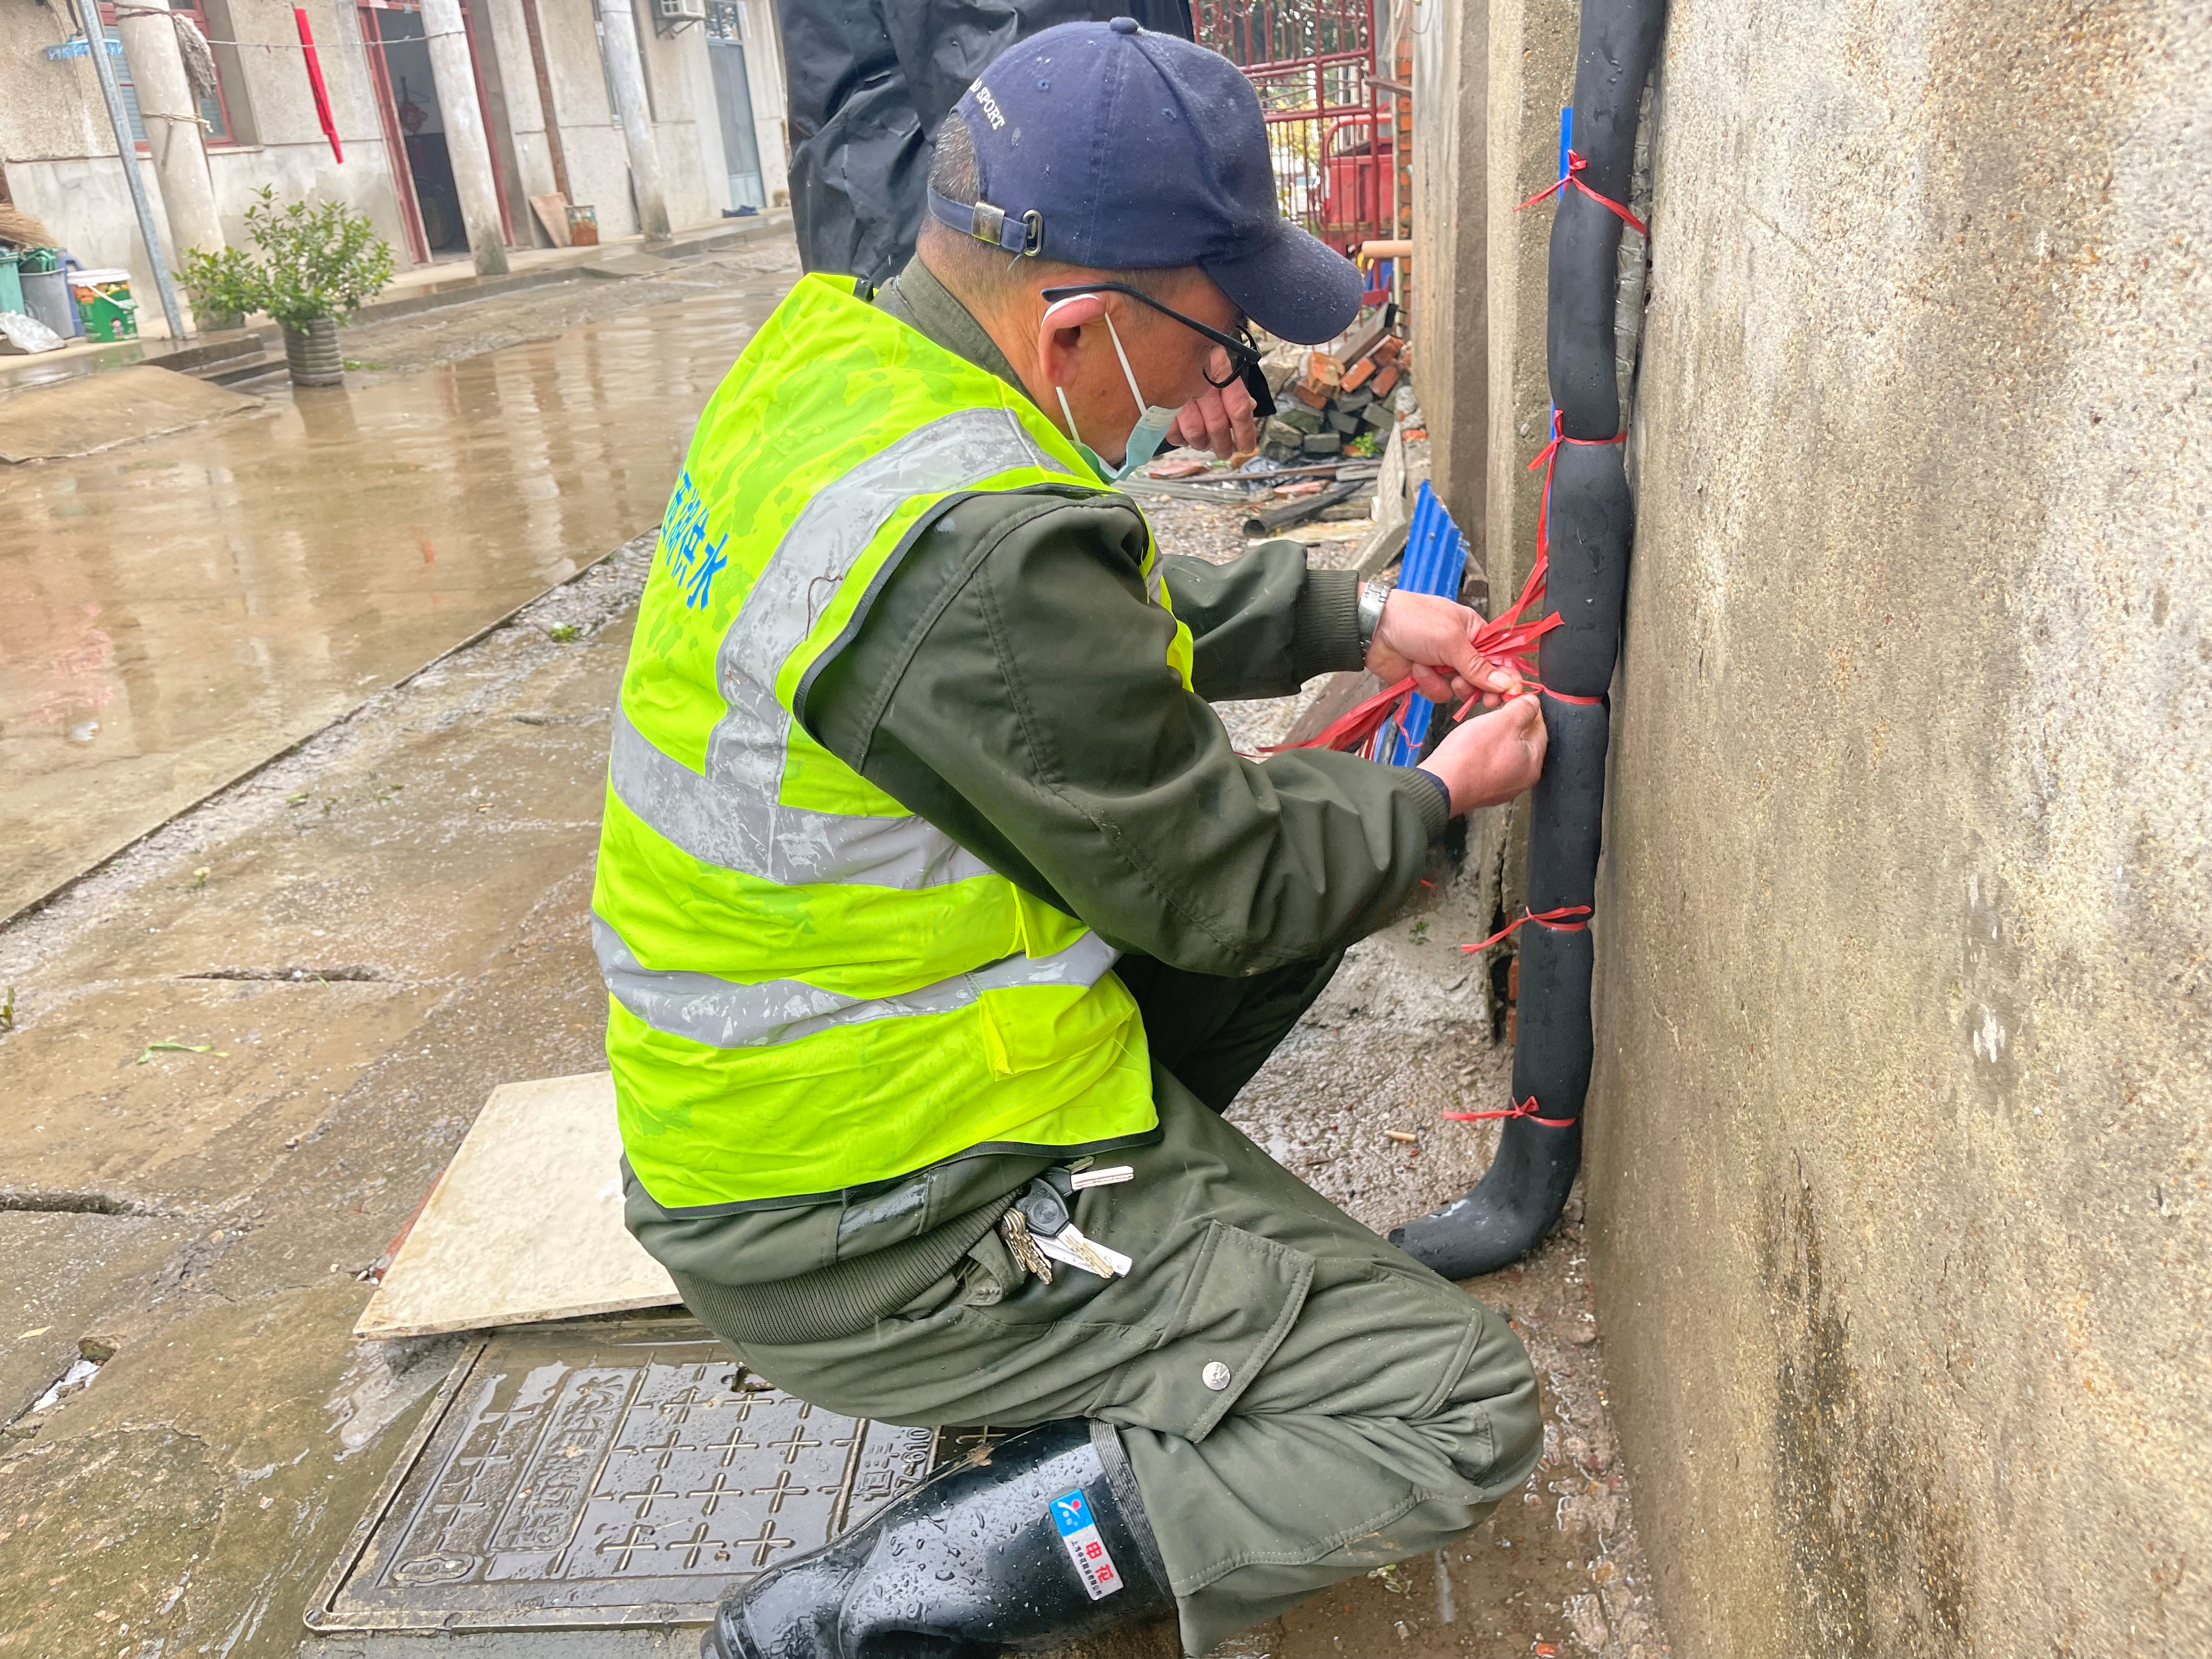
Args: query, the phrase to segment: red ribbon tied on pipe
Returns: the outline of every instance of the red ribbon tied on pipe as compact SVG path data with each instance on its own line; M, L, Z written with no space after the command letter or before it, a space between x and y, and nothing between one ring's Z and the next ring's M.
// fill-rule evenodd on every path
M343 149L331 111L326 87L306 10L296 6L294 9L296 30L320 127L331 144L336 161L343 164Z
M1486 665L1517 673L1527 688L1565 703L1595 707L1602 698L1563 692L1544 685L1535 674L1534 663L1539 640L1565 621L1555 611L1529 621L1528 614L1545 595L1549 568L1548 508L1559 446L1600 447L1626 443L1626 432L1601 440L1575 439L1564 434L1562 416L1553 410L1551 436L1527 468L1544 472L1536 535L1536 557L1523 587L1513 605L1500 616L1481 624L1470 637L1475 654ZM1402 711L1416 691L1409 676L1367 699L1313 736L1294 744L1269 746L1263 754L1297 749L1342 750L1372 757L1377 738ZM1455 713L1454 720L1463 720L1480 699L1470 696Z
M1533 1095L1524 1101L1516 1102L1511 1109L1479 1112L1447 1111L1440 1115L1443 1119L1458 1121L1475 1121L1490 1120L1528 1118L1544 1127L1571 1127L1577 1121L1572 1118L1554 1119L1540 1116L1536 1098Z
M1518 673L1527 688L1571 702L1595 703L1598 699L1575 697L1549 690L1535 677L1533 663L1538 640L1564 621L1556 612L1532 621L1525 619L1527 611L1542 597L1548 565L1540 544L1539 557L1515 604L1499 617L1478 626L1469 641L1475 653L1486 665ZM1418 692L1409 675L1360 703L1313 736L1295 744L1272 746L1262 752L1273 753L1292 749L1345 750L1371 755L1375 740ZM1455 713L1455 719L1463 719L1480 700L1478 696L1468 699Z
M1571 186L1605 208L1642 234L1649 235L1647 225L1622 204L1594 191L1580 176L1588 166L1586 159L1570 149L1568 158L1568 171L1560 179L1521 204L1516 212Z
M1589 905L1562 906L1540 914L1525 911L1522 915L1483 940L1461 945L1461 949L1467 952L1479 951L1505 939L1522 926L1532 922L1556 932L1584 931L1594 909Z

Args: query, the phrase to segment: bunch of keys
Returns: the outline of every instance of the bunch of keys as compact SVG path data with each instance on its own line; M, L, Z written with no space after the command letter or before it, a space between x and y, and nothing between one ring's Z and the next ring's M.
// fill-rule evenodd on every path
M1052 1261L1057 1261L1106 1279L1130 1273L1133 1259L1086 1237L1073 1223L1069 1201L1074 1182L1065 1170L1054 1170L1030 1182L1015 1198L1013 1205L1000 1219L1000 1230L1012 1254L1023 1267L1047 1284L1052 1283Z

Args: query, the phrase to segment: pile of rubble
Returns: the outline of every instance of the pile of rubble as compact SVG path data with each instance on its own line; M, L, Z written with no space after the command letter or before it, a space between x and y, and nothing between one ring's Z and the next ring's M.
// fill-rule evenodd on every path
M1310 463L1340 456L1369 457L1377 454L1397 416L1414 407L1405 359L1405 341L1378 318L1335 353L1322 349L1275 355L1270 367L1279 409L1262 430L1261 454L1277 464Z

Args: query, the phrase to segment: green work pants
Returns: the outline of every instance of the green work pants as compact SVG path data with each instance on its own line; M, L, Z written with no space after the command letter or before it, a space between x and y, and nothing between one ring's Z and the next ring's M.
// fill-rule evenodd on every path
M851 1336L787 1346L738 1342L744 1363L779 1386L830 1410L898 1424L1016 1425L1085 1416L1117 1429L1178 1601L1184 1650L1194 1656L1337 1580L1433 1549L1477 1524L1535 1466L1541 1438L1535 1380L1524 1349L1498 1315L1396 1250L1297 1180L1211 1108L1225 1103L1326 981L1334 961L1234 982L1131 962L1127 979L1146 1009L1162 1133L1157 1143L1112 1154L1135 1178L1079 1194L1076 1221L1086 1234L1136 1259L1132 1273L1107 1281L1063 1266L1048 1285L1021 1272L995 1231L916 1299ZM716 1287L705 1276L709 1232L691 1223L665 1253L693 1310L715 1328ZM1194 1094L1170 1064L1201 1079L1213 1100ZM964 1207L976 1200L971 1185L946 1201ZM650 1249L655 1228L636 1226Z

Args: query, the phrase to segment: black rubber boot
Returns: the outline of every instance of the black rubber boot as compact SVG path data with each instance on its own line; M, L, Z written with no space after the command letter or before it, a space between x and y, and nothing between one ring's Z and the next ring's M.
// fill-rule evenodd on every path
M1561 1213L1578 1170L1581 1145L1580 1122L1553 1128L1522 1117L1505 1123L1495 1159L1481 1182L1463 1196L1389 1233L1389 1242L1443 1277L1457 1281L1492 1272L1519 1258L1540 1242Z
M702 1659L982 1659L1013 1650L1067 1641L1168 1611L1175 1603L1124 1455L1110 1427L1073 1419L1028 1429L939 1472L847 1535L752 1581L722 1603L702 1644Z

